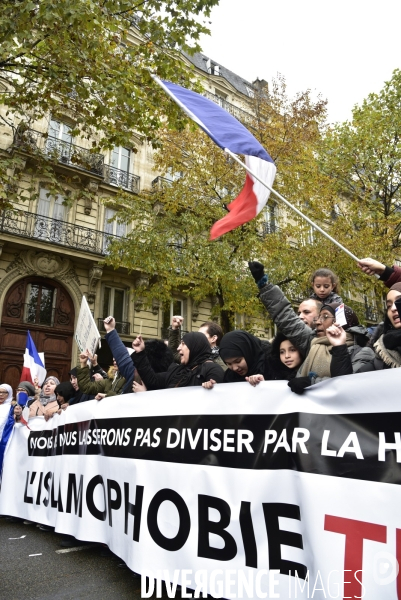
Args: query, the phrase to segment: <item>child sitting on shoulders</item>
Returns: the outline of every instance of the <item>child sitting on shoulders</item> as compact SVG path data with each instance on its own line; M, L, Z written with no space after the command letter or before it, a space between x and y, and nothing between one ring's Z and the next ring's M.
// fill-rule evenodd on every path
M311 281L314 292L309 297L319 301L324 305L335 302L338 303L343 303L342 299L337 293L339 286L339 278L334 272L326 268L320 268L315 271L311 277Z

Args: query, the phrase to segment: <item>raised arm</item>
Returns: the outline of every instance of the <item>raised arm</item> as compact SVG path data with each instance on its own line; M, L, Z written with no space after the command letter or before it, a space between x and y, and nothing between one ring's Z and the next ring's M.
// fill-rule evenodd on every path
M264 266L255 261L248 264L254 278L260 290L259 296L261 300L273 321L278 328L300 351L305 357L309 349L312 337L312 330L298 317L293 309L291 304L279 287L268 282L268 276L264 272ZM256 280L262 273L262 277Z
M165 389L167 382L167 378L168 372L155 373L149 362L145 352L145 345L141 335L139 335L132 344L135 351L131 358L135 357L135 365L140 376L148 391L160 389Z

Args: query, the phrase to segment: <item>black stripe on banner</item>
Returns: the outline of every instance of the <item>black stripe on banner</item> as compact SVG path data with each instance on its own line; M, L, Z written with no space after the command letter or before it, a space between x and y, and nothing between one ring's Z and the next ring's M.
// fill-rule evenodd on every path
M101 419L69 424L50 431L30 432L28 440L28 452L30 456L93 455L185 464L198 464L230 468L267 470L288 469L302 472L397 484L401 484L401 445L400 436L401 426L400 413L385 413L329 415L302 413L272 415L193 415L119 418Z

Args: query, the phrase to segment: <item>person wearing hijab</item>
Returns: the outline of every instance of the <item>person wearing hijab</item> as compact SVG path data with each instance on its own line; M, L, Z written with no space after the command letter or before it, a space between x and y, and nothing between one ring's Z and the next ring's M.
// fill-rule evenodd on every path
M140 377L148 391L153 390L178 387L199 386L203 383L212 379L219 383L223 381L224 372L222 368L211 360L210 356L211 352L210 345L204 333L194 332L184 334L180 344L177 349L181 358L181 364L172 363L166 372L157 373L153 370L146 355L145 348L145 343L140 335L135 339L132 345L135 351L132 357Z
M289 380L295 376L303 358L299 351L283 334L279 333L272 344L263 342L246 331L237 330L228 333L223 337L220 346L220 355L229 369L225 370L224 383L246 381L254 385L264 380Z
M56 398L55 389L60 382L56 377L50 376L45 381L39 393L35 398L34 402L29 406L29 418L37 416L44 416L46 420L59 410L59 406Z
M382 333L373 346L375 353L374 365L376 370L401 367L401 320L395 302L401 298L401 281L393 285L387 294L386 301L387 310L385 315Z
M56 386L55 391L56 399L59 405L59 407L64 409L68 407L70 400L74 398L75 394L75 390L72 384L68 381L69 382L61 382Z

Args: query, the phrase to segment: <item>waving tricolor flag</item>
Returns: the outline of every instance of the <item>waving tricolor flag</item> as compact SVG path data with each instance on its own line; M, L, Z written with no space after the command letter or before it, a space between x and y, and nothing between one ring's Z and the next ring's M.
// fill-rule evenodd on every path
M24 356L24 362L20 381L28 381L34 384L34 379L37 378L40 386L44 382L47 372L44 366L43 360L39 354L33 341L29 331L28 330L27 335L26 349Z
M223 150L227 149L236 154L241 154L245 156L245 164L260 180L265 182L271 187L273 183L276 171L275 164L267 152L256 139L239 121L218 105L199 94L172 83L152 77L175 101L211 138ZM270 192L263 184L247 172L245 186L235 200L228 206L230 213L214 224L211 230L210 239L214 239L235 228L249 221L262 211L268 199Z

